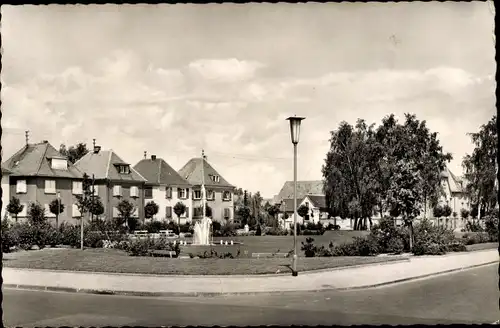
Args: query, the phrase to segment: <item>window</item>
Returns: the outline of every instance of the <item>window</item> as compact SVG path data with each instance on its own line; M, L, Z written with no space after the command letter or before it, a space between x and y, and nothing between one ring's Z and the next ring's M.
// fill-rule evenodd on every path
M83 185L81 181L73 181L72 186L72 193L76 195L81 195L83 192Z
M172 218L172 208L171 206L167 206L166 209L166 218Z
M72 217L81 217L81 214L79 209L77 205L78 204L73 204L72 207Z
M215 194L213 190L208 190L207 193L207 199L210 200L214 200L215 198Z
M26 180L17 180L16 185L16 193L26 193L27 191L27 185Z
M45 193L48 194L55 194L56 192L56 181L54 180L45 180Z
M202 207L196 207L195 209L194 207L194 211L193 215L196 217L198 217L202 216L203 212L202 214Z
M49 161L51 161L51 168L57 170L67 170L68 168L67 160L65 159L57 158L53 158Z
M182 218L186 218L189 217L189 208L187 207L186 206L185 211L183 214L182 213L180 217Z
M228 208L224 208L224 218L227 219L225 220L230 219L231 215L230 217L230 209Z
M226 201L230 201L231 199L231 193L228 191L224 191L223 194L223 200Z
M178 188L177 192L178 194L178 198L181 199L186 199L187 197L186 193L186 189L182 188Z
M120 174L130 174L130 169L129 165L119 165L118 168Z
M172 188L170 187L166 187L166 199L171 199L172 197Z
M193 193L193 199L197 200L201 199L201 190L194 190Z
M122 196L122 187L118 185L115 185L113 188L113 196L119 197Z
M212 181L218 183L220 181L220 177L217 175L212 175L210 176Z
M145 187L144 192L146 200L147 199L151 199L153 196L153 192L152 187Z
M136 186L132 186L130 189L130 197L136 198L139 197L138 187Z
M50 207L49 204L45 204L44 208L45 210L45 214L47 218L52 218L56 217L56 215L50 211Z

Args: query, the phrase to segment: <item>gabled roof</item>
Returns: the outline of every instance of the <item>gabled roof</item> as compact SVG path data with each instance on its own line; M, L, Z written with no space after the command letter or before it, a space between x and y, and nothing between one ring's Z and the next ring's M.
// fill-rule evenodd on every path
M13 176L39 176L48 177L71 178L82 178L83 174L47 141L42 141L44 142L33 144L27 144L6 161L2 165L2 171L6 170ZM65 159L68 164L67 170L63 170L53 169L51 166L51 159L57 159Z
M448 184L450 188L450 192L455 193L459 193L463 192L463 180L456 176L450 171L448 167L446 167L444 171L441 172L441 177L447 180Z
M166 161L161 158L154 159L144 159L137 163L133 168L147 180L147 184L158 185L181 186L190 186L189 182L180 176Z
M93 152L88 153L74 164L82 172L84 172L90 176L94 175L94 178L98 180L103 179L117 181L146 182L147 180L139 173L130 166L130 174L120 174L117 165L130 165L122 159L112 150Z
M203 180L202 177L202 164L203 166L204 176L204 180L205 186L217 186L221 187L236 188L228 182L208 163L206 159L198 158L193 158L187 162L178 172L182 178L186 179L190 184L195 185L201 185ZM214 176L219 176L219 182L214 182L211 177Z
M293 213L294 211L294 200L292 199L283 199L283 201L281 203L281 209L288 213ZM303 201L304 199L304 197L300 198L297 198L297 209Z
M297 181L297 198L304 198L307 194L318 195L324 195L323 190L323 181L319 180L313 181ZM290 199L294 197L294 181L286 181L279 193L276 197L277 202L282 199Z
M320 208L326 208L326 201L325 196L321 195L307 195L306 197L310 200L313 206L313 207Z

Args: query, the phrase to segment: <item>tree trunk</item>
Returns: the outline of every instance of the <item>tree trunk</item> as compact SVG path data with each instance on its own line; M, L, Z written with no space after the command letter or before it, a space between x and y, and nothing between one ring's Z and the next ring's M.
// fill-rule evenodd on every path
M355 217L354 220L353 230L357 230L357 222L358 224L357 220L358 221Z
M334 226L338 225L337 224L337 218L338 217L334 216Z
M18 214L15 215L15 221L17 225L18 222Z
M409 224L409 240L410 252L412 251L414 242L413 238L414 238L413 230L413 226L411 221Z
M56 217L56 230L58 227L58 220L59 214L57 214Z
M372 218L371 217L367 218L369 219L370 229L371 230L373 225Z

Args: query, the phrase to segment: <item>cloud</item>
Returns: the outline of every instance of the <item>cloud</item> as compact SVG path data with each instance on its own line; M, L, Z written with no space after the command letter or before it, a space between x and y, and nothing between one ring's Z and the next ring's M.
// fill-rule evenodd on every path
M328 146L329 131L334 130L343 119L353 124L359 116L377 124L384 115L394 113L402 117L405 112L415 112L418 118L427 120L431 129L441 132L440 137L445 149L457 155L452 167L456 171L469 142L465 133L473 131L493 114L495 81L491 76L476 76L462 69L453 67L437 67L426 70L374 70L328 73L308 78L259 76L258 71L264 64L245 60L229 59L196 60L185 66L165 68L143 63L135 53L128 51L115 51L103 58L97 58L92 66L70 66L57 74L41 74L26 80L4 85L1 92L3 104L3 126L7 128L4 138L5 155L14 153L24 141L24 129L30 130L33 141L48 139L56 146L62 143L91 142L93 137L105 148L112 148L133 164L141 158L144 150L162 157L178 170L190 157L197 156L203 147L216 168L232 183L254 191L260 190L267 198L278 192L283 182L292 178L292 152L287 117L294 114L306 116L302 129L299 147L299 179L321 179L321 169Z
M228 59L201 59L190 63L188 67L193 74L211 82L218 82L227 83L243 81L251 79L255 76L256 70L265 66L263 64L255 61L251 61L239 60L235 58Z

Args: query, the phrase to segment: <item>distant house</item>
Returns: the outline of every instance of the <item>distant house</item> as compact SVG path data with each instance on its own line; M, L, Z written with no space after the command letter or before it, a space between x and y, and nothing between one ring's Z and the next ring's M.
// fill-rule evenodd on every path
M301 224L313 223L317 223L327 219L328 219L328 210L325 204L325 197L322 195L307 195L304 197L297 199L297 209L303 205L304 205L310 209L309 213L304 219L298 215L297 222ZM286 213L286 215L281 214L279 217L284 220L284 224L293 224L294 210L294 199L284 199L281 203L281 209L283 213Z
M303 198L308 195L324 195L323 188L323 180L314 180L312 181L297 181L297 198ZM286 181L279 193L279 194L274 197L274 202L279 202L285 199L294 199L294 181Z
M212 219L221 222L225 222L234 219L234 206L233 200L235 187L225 180L208 162L205 158L193 158L186 163L179 171L179 175L188 181L193 187L192 195L193 205L193 220L198 220L202 218L202 212L201 187L203 180L205 185L207 203L212 210Z
M82 194L82 173L46 140L40 143L27 144L2 164L2 185L5 195L1 198L5 202L2 210L2 214L11 197L17 197L24 206L23 210L17 217L22 220L26 218L29 204L33 202L39 202L45 209L46 215L50 220L56 217L49 211L49 204L59 196L65 207L64 211L59 215L59 224L63 222L75 223L74 219L80 217L80 213L76 209L76 196ZM8 182L9 188L6 188Z
M186 211L181 217L181 224L192 220L192 213L193 203L192 199L189 195L192 188L189 182L182 177L164 160L153 155L148 159L143 159L134 166L134 169L143 176L146 180L144 192L144 200L145 204L153 200L159 207L159 211L155 218L170 220L177 222L177 218L173 210L173 208L177 202L182 202L186 207Z
M97 146L74 164L80 171L85 173L91 177L94 175L94 194L100 197L105 209L104 215L107 219L119 217L118 204L125 199L129 201L136 207L133 216L139 218L142 222L144 219L144 186L147 180L112 150L101 151L100 147Z
M1 219L5 218L7 216L8 218L8 212L7 214L6 208L10 201L10 185L9 181L11 172L7 169L2 166L1 171L2 169L2 178L1 182L2 192L2 204L1 215Z

